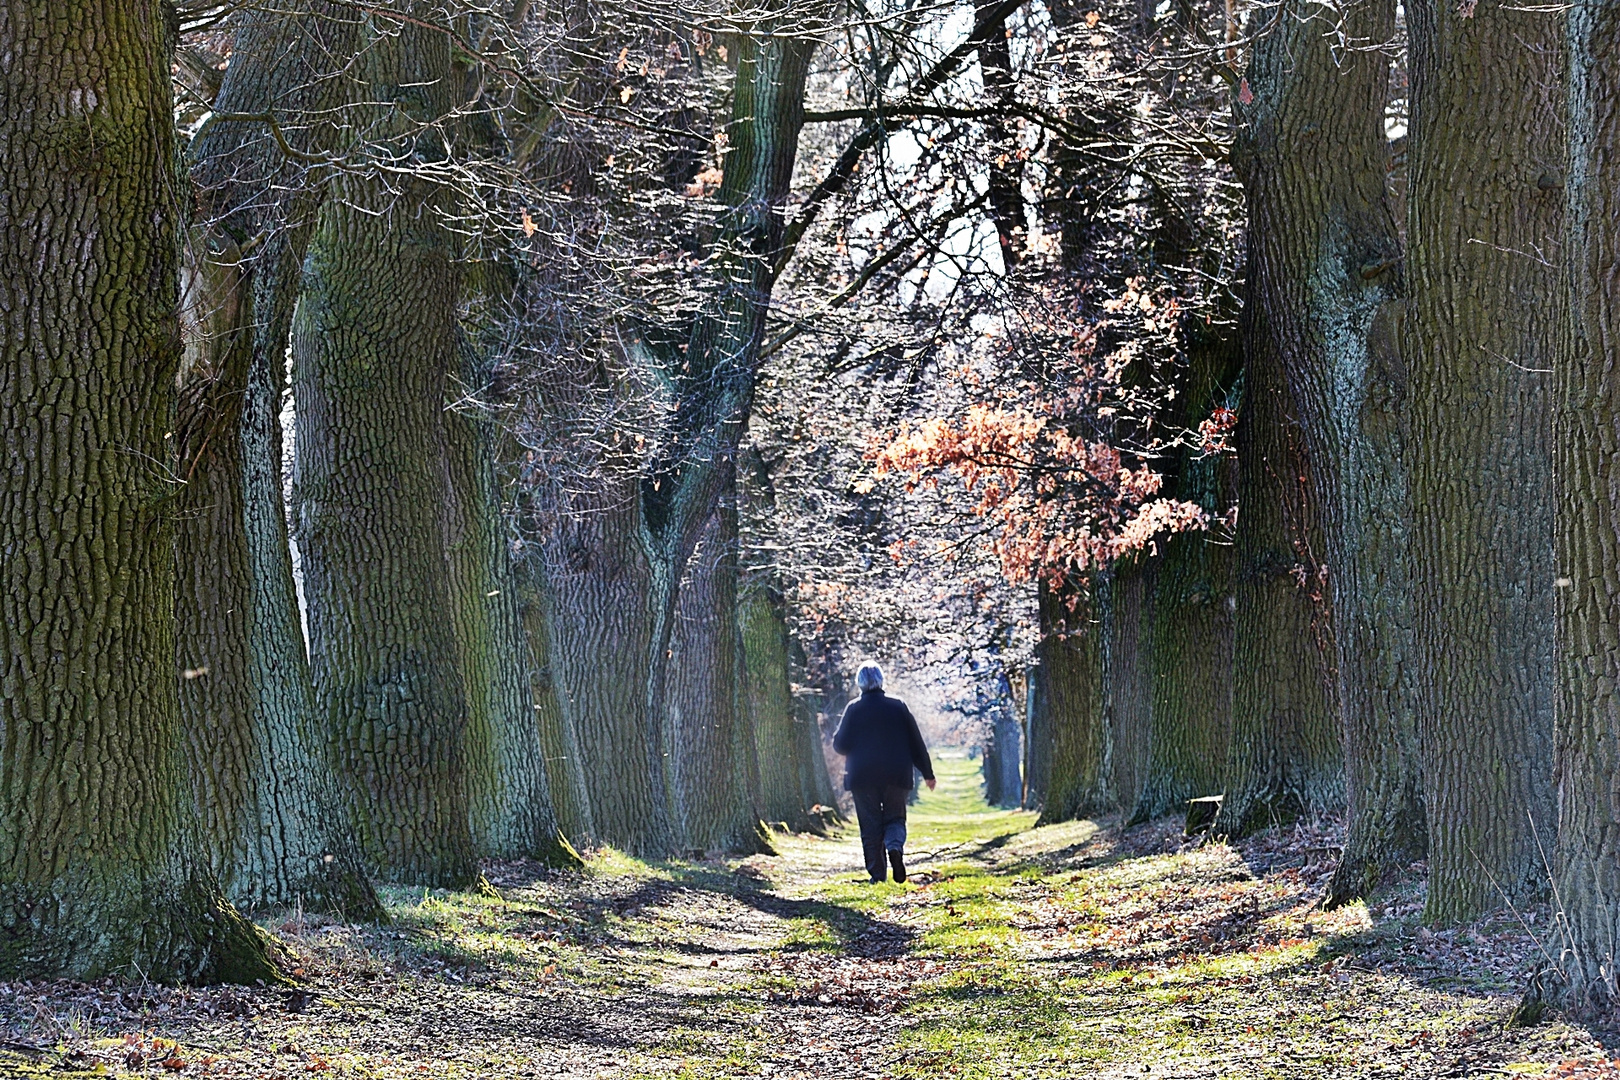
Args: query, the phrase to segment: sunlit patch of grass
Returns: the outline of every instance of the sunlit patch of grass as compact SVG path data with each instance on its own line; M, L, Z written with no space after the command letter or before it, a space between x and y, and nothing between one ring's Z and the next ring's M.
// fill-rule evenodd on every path
M670 1057L680 1058L680 1065L674 1076L694 1080L710 1080L717 1076L731 1076L757 1073L760 1068L760 1051L767 1041L763 1030L757 1027L749 1027L739 1031L718 1032L712 1028L685 1027L672 1028L659 1043L657 1057L663 1065L657 1075L667 1075Z
M675 874L671 867L679 863L662 864L645 860L611 847L604 846L585 852L585 873L596 877L626 877L647 880L672 880Z
M980 765L959 755L942 753L936 756L935 765L939 784L936 790L919 789L917 802L908 810L908 848L916 857L944 849L965 849L975 852L989 846L998 846L1030 828L1038 815L1031 811L990 809L985 803L979 788Z

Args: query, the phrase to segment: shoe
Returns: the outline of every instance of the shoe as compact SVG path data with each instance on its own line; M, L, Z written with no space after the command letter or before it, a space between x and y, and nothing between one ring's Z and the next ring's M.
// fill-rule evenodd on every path
M889 850L889 858L893 873L893 878L896 883L904 883L907 878L907 874L903 859L903 852L899 850Z
M867 883L873 885L886 883L886 877L869 877Z

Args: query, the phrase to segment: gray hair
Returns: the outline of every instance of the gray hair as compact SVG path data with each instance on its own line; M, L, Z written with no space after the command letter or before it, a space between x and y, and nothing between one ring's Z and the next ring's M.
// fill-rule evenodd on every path
M865 691L882 688L884 675L880 666L875 663L861 664L857 672L856 681L860 690Z

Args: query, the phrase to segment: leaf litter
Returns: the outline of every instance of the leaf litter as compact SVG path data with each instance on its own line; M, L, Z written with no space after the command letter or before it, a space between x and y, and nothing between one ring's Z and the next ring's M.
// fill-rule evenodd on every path
M313 913L281 913L260 919L294 964L296 987L167 988L134 983L0 982L0 1076L19 1076L470 1078L789 1077L815 1078L1002 1077L1326 1078L1522 1076L1620 1080L1620 1041L1613 1032L1552 1016L1534 1028L1503 1029L1547 935L1547 909L1496 913L1462 927L1422 926L1423 866L1416 866L1371 903L1324 913L1317 905L1340 842L1337 821L1311 822L1231 845L1181 837L1177 821L1123 828L1114 820L1032 828L1032 815L931 809L927 796L912 813L916 869L908 886L861 885L855 837L779 836L780 856L649 863L597 852L584 872L556 872L528 862L487 866L492 895L385 887L389 926L354 925ZM972 783L964 764L951 762L950 784Z

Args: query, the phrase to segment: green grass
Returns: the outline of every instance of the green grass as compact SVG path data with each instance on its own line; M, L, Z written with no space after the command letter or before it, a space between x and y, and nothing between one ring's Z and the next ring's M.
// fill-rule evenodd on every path
M1413 933L1414 923L1395 919L1378 929L1364 904L1329 913L1316 911L1297 871L1255 877L1230 848L1220 845L1144 854L1125 847L1093 822L1034 828L1033 813L991 809L979 798L976 762L941 754L938 792L922 793L908 821L914 883L873 887L842 880L812 889L814 897L872 918L898 919L917 932L908 953L941 969L912 985L894 1047L892 1075L903 1077L1068 1077L1111 1066L1152 1066L1152 1073L1273 1077L1378 1075L1449 1041L1472 1047L1479 1031L1492 1029L1511 1002L1492 994L1505 988L1489 971L1469 970L1417 978L1336 966L1346 959L1368 962ZM1521 1051L1506 1045L1498 1053L1510 1060Z
M1544 1073L1551 1063L1600 1052L1589 1033L1557 1021L1525 1033L1500 1030L1522 975L1499 955L1527 948L1514 920L1492 919L1443 939L1420 928L1421 882L1406 883L1374 903L1323 913L1312 906L1314 882L1300 865L1256 870L1228 846L1187 844L1164 822L1122 833L1112 821L1036 826L1034 813L988 808L979 796L978 763L946 751L936 758L940 783L910 810L907 884L867 885L852 826L836 836L777 835L778 857L649 861L598 849L579 872L497 874L495 894L383 887L390 924L354 927L298 912L267 919L319 1001L308 1013L283 1009L282 989L258 991L252 1022L153 1013L137 1028L100 1030L74 1002L54 1014L19 1003L10 1028L30 1045L57 1046L39 1061L0 1048L0 1073L75 1075L74 1046L117 1068L130 1047L178 1039L187 1058L217 1053L238 1075L266 1079L318 1073L377 1080L428 1075L474 1079L528 1075L537 1062L571 1064L569 1075L648 1078L815 1077L852 1071L893 1080L1015 1080L1100 1075L1291 1079Z

